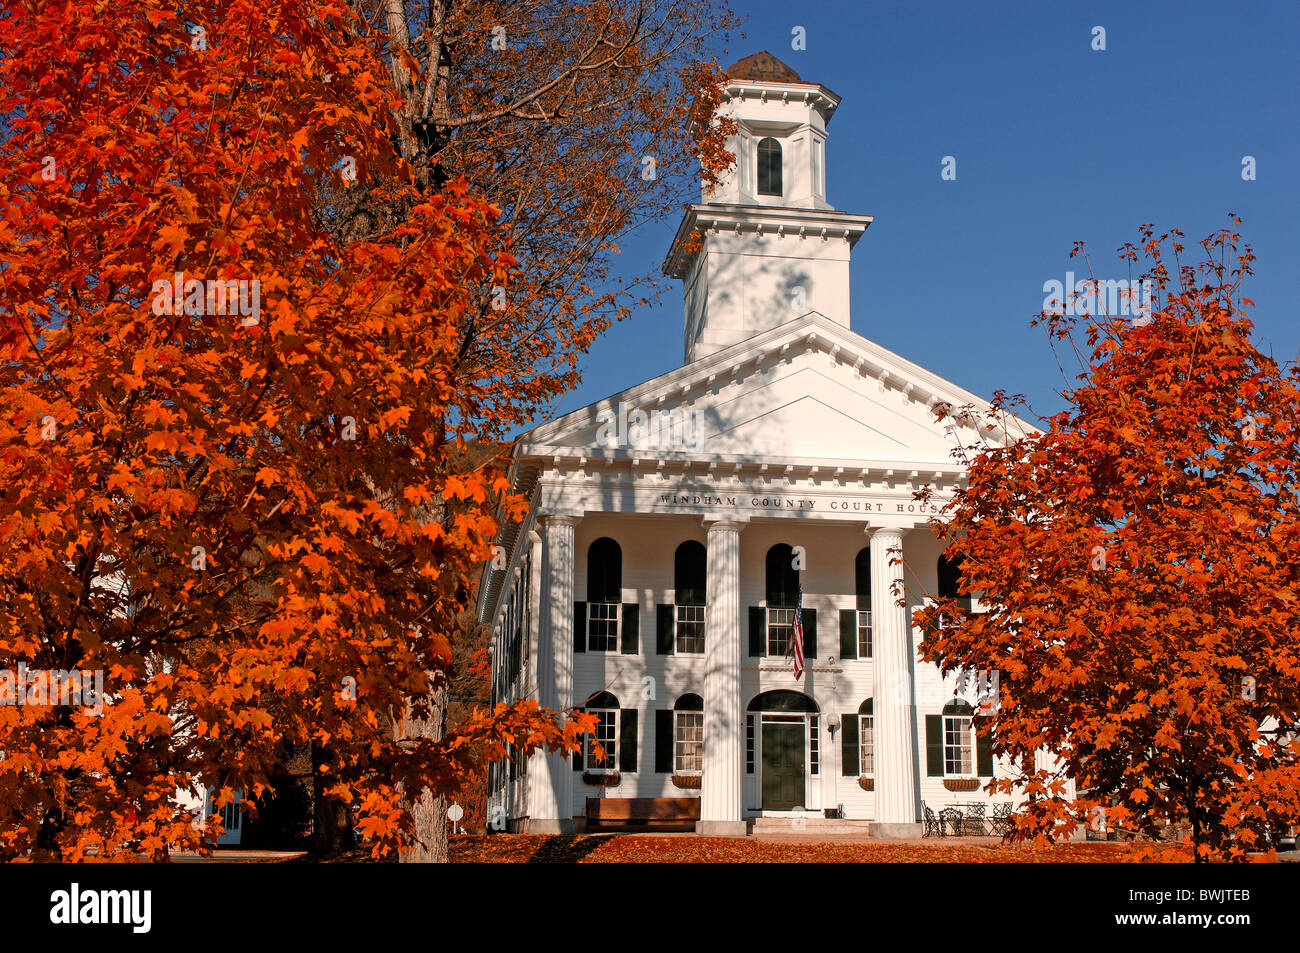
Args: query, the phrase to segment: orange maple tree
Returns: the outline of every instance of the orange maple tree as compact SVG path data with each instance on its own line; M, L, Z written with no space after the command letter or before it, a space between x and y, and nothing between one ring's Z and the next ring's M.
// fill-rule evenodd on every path
M534 355L590 340L563 312L535 351L517 351L519 324L504 320L473 325L474 365L466 370L467 322L480 312L482 290L519 284L500 210L458 176L430 186L395 147L400 99L347 2L200 0L178 10L157 0L49 0L9 4L0 18L0 255L0 670L102 672L103 706L49 705L30 693L0 710L0 855L8 857L165 856L172 846L200 847L202 835L177 803L177 792L210 785L221 804L239 790L255 805L288 744L314 747L325 794L347 802L377 854L410 842L409 791L454 789L481 752L572 749L591 720L544 711L531 701L476 712L447 735L394 744L394 725L420 709L451 663L451 640L500 521L522 516L494 456L470 452L572 382L570 354L552 371L529 364ZM321 215L320 194L364 186L403 211L357 235Z
M722 76L706 47L736 22L724 3L713 0L563 0L544 4L473 0L359 0L352 35L386 64L391 138L418 192L463 177L497 208L519 267L508 288L483 279L460 320L461 346L452 372L456 380L490 380L530 394L536 406L556 397L579 379L576 358L612 322L651 302L663 290L654 275L619 266L616 260L623 237L647 222L680 212L682 203L696 199L701 180L713 182L735 161L724 145L735 124L714 115L723 94ZM374 240L408 215L412 196L380 169L366 167L352 186L322 181L312 213L344 241ZM419 850L403 854L404 859L446 859L445 798L434 798L416 813ZM458 728L444 722L445 692L439 680L428 700L429 716L406 721L408 734L437 739ZM500 403L486 419L479 439L504 439L530 417Z
M1300 613L1295 589L1300 566L1300 372L1255 349L1241 281L1251 273L1252 254L1234 225L1202 241L1204 260L1188 264L1180 232L1159 235L1144 225L1140 248L1125 244L1120 253L1131 267L1144 260L1156 293L1150 315L1133 320L1103 314L1043 313L1054 343L1080 360L1080 373L1064 395L1070 409L1046 418L1047 428L1006 442L967 448L969 480L944 511L950 558L962 557L961 593L979 595L981 611L972 612L963 600L937 599L917 616L927 632L921 656L951 670L999 672L998 709L982 722L996 752L1016 766L1011 776L993 780L990 790L1025 795L1016 836L1061 837L1084 825L1160 836L1170 824L1185 831L1197 859L1240 859L1268 847L1300 817ZM1016 430L1007 399L999 395L987 422ZM1066 778L1077 784L1077 797L1066 798Z

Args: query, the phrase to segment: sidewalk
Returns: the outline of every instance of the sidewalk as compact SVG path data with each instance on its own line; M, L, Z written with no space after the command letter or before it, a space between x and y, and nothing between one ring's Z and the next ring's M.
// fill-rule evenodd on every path
M243 850L237 849L218 849L210 856L202 856L194 852L174 852L170 858L171 862L182 863L237 863L260 862L280 862L304 856L306 851Z

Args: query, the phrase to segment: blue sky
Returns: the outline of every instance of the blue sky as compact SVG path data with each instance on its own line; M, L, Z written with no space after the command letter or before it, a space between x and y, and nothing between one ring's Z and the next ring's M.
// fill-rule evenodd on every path
M1294 359L1300 348L1296 301L1300 271L1300 3L1123 2L978 4L967 2L737 2L747 36L718 51L723 66L757 50L767 49L810 81L824 83L843 98L828 130L828 199L837 208L876 217L853 252L852 330L986 398L997 388L1025 394L1040 415L1060 410L1062 379L1042 329L1029 326L1043 302L1043 282L1085 269L1067 256L1075 239L1086 242L1099 278L1127 277L1115 251L1144 222L1182 229L1190 246L1226 223L1230 210L1244 218L1243 234L1259 256L1246 294L1255 300L1256 341L1280 359ZM554 408L565 413L681 365L683 340L680 283L674 281L659 307L645 309L610 329L583 360L584 382ZM678 220L646 227L625 244L620 267L636 273L661 263ZM957 180L941 181L940 165L945 154L957 159ZM791 50L793 27L806 27L807 51ZM1106 51L1092 51L1092 28L1106 28ZM1256 158L1257 179L1242 180L1242 158Z

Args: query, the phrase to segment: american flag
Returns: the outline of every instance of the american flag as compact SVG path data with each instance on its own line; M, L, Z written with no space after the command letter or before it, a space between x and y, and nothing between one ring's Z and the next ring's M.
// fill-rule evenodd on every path
M802 618L802 590L801 585L798 590L793 627L793 647L794 669L797 682L801 677L804 670L804 634Z

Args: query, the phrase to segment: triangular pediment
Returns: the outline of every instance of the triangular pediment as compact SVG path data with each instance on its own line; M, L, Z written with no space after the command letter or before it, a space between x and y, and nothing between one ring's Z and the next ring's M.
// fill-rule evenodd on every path
M850 465L951 468L957 440L969 445L988 403L820 315L812 313L533 429L520 439L519 456L573 455L730 461L763 459L784 464L795 459ZM954 431L936 419L932 408L938 403L975 408L971 426ZM1013 436L1032 430L1027 423L1016 421ZM983 437L1001 439L985 429Z

